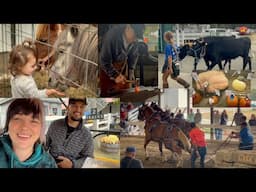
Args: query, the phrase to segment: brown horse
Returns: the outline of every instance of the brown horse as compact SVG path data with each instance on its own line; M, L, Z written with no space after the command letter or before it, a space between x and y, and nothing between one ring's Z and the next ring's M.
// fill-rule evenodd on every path
M161 121L166 121L171 124L173 124L173 123L177 125L177 128L178 126L189 139L189 133L191 129L190 124L191 123L185 120L186 119L181 119L171 118L170 113L166 111L163 111L156 103L152 102L150 106L153 110L157 111L161 117Z
M183 132L178 126L177 122L173 121L170 123L163 121L161 121L161 117L150 107L146 105L143 105L143 106L139 108L139 112L138 117L139 120L144 121L145 119L145 138L144 147L146 158L147 160L149 157L148 153L146 149L146 148L150 141L158 142L159 146L159 150L162 158L163 160L164 158L162 150L162 144L164 143L165 147L171 151L176 155L178 156L178 161L177 166L181 166L182 162L182 149L189 151L191 146L189 141L188 140L188 139Z

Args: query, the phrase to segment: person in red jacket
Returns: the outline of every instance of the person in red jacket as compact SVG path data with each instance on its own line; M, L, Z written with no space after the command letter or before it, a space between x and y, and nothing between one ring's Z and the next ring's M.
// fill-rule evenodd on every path
M200 155L200 167L203 168L204 168L204 162L207 151L205 138L205 134L204 133L200 128L196 127L196 124L192 122L191 124L191 128L192 128L189 134L191 141L192 146L191 157L191 167L194 168L195 168L195 162L198 156L199 157Z

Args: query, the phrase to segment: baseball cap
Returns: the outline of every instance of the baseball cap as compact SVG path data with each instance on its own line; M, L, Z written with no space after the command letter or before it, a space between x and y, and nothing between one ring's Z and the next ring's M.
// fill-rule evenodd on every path
M126 148L126 152L136 152L136 148L132 146L130 146Z
M89 104L87 103L87 99L85 98L69 98L69 104L73 104L78 101L80 101L84 103L85 105Z

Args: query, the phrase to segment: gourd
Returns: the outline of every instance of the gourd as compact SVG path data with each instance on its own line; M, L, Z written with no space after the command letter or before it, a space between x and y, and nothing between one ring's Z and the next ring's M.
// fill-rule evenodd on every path
M193 105L198 104L199 104L202 99L202 97L200 93L196 92L195 92L192 97Z
M233 89L237 91L244 91L246 88L246 83L237 79L235 79L234 81L233 79L232 85Z
M228 86L228 80L224 73L225 72L219 71L206 71L208 72L203 72L198 75L199 82L196 82L196 89L202 90L202 85L206 83L208 84L206 91L209 93L213 93L217 90L223 90L227 88ZM200 81L200 85L199 83Z
M217 104L219 101L219 97L217 96L213 96L209 98L209 103L210 105Z
M237 96L233 94L229 95L231 96L226 96L226 102L229 108L230 107L237 107L238 105L238 96Z
M250 107L250 103L251 103L250 99L247 97L240 97L239 104L240 107Z

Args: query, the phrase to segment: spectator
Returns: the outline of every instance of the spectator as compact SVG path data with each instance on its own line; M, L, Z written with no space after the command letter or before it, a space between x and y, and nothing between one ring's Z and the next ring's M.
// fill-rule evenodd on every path
M234 121L235 123L236 126L240 126L243 120L241 119L243 115L243 114L240 110L240 108L238 108L238 110L234 115L232 123L232 126Z
M128 147L126 148L125 157L121 159L121 163L120 168L143 168L143 164L142 164L141 160L135 159L136 153L136 148L134 147Z
M218 110L216 110L213 115L213 124L217 125L221 125L220 124L221 115L220 115ZM215 128L215 136L216 140L222 140L222 131L224 131L220 128Z
M202 115L199 109L197 109L197 111L195 115L194 120L196 124L200 124L202 120Z
M195 122L194 117L195 119L195 115L192 108L191 110L190 108L189 113L187 117L187 119L190 123Z
M249 121L249 125L252 126L256 126L256 118L255 114L251 114L251 117Z
M184 116L180 109L179 110L177 114L176 113L175 119L184 119Z
M221 112L220 123L222 125L227 125L228 117L226 110L223 110L222 114Z

